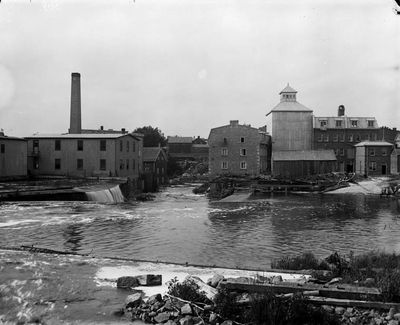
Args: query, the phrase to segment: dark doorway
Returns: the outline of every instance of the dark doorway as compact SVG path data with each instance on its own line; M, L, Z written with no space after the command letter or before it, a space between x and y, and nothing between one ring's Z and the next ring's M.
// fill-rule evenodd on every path
M387 167L386 164L382 164L381 169L382 167L382 175L386 175L387 171Z

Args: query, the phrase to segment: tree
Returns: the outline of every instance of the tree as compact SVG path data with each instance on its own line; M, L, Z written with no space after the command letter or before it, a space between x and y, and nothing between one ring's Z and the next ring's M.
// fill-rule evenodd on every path
M166 145L167 140L162 132L158 128L158 127L154 128L151 126L143 126L145 127L136 128L133 133L140 133L144 134L143 146L146 147L156 147L160 145L162 146L162 147Z

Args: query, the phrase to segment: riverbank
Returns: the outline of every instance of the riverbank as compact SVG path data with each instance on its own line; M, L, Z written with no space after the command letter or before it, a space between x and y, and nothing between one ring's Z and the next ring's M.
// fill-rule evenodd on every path
M341 188L330 192L325 192L328 194L351 194L380 195L383 189L389 186L393 183L400 184L400 176L393 176L389 177L383 176L381 177L368 177L370 178L360 180L356 182L350 182L348 187Z

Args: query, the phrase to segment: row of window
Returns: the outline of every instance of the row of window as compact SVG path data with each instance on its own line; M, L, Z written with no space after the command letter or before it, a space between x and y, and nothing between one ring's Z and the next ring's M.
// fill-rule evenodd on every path
M245 161L243 161L239 163L240 169L247 169L247 162ZM221 164L221 169L228 169L228 161L222 161Z
M361 135L357 134L356 135L350 134L347 137L347 142L361 142ZM345 142L345 135L343 134L333 134L332 137L332 142ZM317 141L318 142L329 142L330 138L328 134L324 134L320 133L322 134L318 134ZM372 134L368 134L364 135L364 140L369 141L377 141L377 135L378 134L374 133Z
M224 156L228 156L228 148L222 148L221 151L221 155ZM241 148L240 151L240 156L246 156L247 152L248 151L244 148Z
M107 147L107 143L106 140L100 140L100 151L106 151ZM84 145L84 141L82 140L77 140L77 151L83 151ZM55 151L60 151L61 149L61 140L57 139L55 141ZM126 140L126 146L125 144L126 152L129 152L130 148L130 142ZM122 152L124 148L124 144L123 140L120 140L119 145L120 143L120 151ZM33 145L34 148L39 146L39 140L34 140ZM132 151L135 152L136 148L136 143L132 141Z
M376 171L377 169L377 162L372 161L370 162L369 163L369 171ZM387 168L387 165L385 164L380 165L385 167L383 168Z
M245 143L245 137L240 137L240 143ZM228 139L227 138L223 138L223 143L226 144L228 143Z
M340 128L344 127L343 120L336 120L335 122L335 126L336 128ZM356 128L359 127L359 121L354 119L352 121L351 119L351 124L350 124L352 128ZM320 127L324 128L327 127L328 121L326 120L320 120ZM367 126L370 127L374 127L374 120L367 120Z
M345 149L343 148L337 148L339 149L334 149L335 155L338 156L344 156L345 154ZM368 148L368 155L371 156L377 156L378 154L377 150L374 148ZM380 150L380 154L383 156L387 156L388 153L387 148L381 148Z
M126 170L130 170L130 161L129 159L123 160L122 158L120 161L120 170L122 170L126 168ZM76 162L76 169L79 170L83 170L84 168L84 160L82 159L77 159ZM56 158L54 162L54 166L55 170L60 170L61 168L61 160L60 158ZM106 161L106 159L100 159L100 170L106 170L107 166ZM136 160L132 159L132 170L135 170L135 161ZM39 166L35 167L36 168Z

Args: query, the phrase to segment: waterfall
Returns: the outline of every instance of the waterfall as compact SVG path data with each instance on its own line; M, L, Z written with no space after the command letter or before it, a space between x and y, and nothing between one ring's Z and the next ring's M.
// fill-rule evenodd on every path
M96 191L86 192L87 197L89 201L95 201L105 203L118 203L126 201L120 189L119 185L116 186L111 188L107 188L102 190Z

